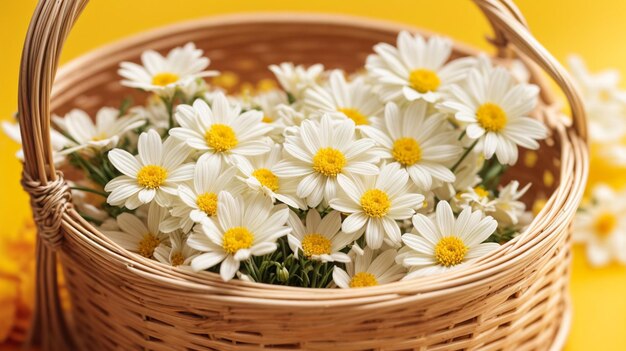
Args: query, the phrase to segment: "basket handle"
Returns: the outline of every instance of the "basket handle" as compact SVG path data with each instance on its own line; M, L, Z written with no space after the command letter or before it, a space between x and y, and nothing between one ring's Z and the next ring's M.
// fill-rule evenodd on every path
M490 41L499 49L498 53L501 57L506 55L506 48L511 47L519 54L524 55L537 64L556 82L567 98L570 108L572 119L572 126L580 138L586 141L588 136L585 110L579 91L566 70L534 37L528 29L525 19L512 0L472 0L479 7L493 27L495 38Z
M36 312L34 316L31 341L39 342L45 350L72 349L56 291L56 256L53 249L61 242L61 227L64 215L71 202L68 195L61 193L69 191L61 175L55 169L50 138L50 97L62 47L73 25L89 0L40 0L31 21L23 49L19 78L18 109L24 153L23 185L30 194L36 222L38 226ZM532 60L547 72L559 85L568 99L573 119L572 127L581 138L586 139L587 135L584 109L577 90L563 67L533 37L528 30L524 18L511 0L473 0L486 16L495 31L494 43L499 49L499 55L506 55L505 49L510 47Z

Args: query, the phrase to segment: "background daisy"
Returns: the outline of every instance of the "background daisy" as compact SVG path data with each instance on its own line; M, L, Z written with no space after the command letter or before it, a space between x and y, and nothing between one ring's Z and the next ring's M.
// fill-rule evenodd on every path
M177 231L169 234L169 241L163 241L154 251L154 258L160 262L176 267L181 266L188 266L193 258L200 253L186 244L186 235L181 231Z
M626 265L626 194L622 192L616 192L604 184L599 184L593 189L591 200L584 204L574 220L574 241L586 243L586 251L589 262L594 266L604 266L615 260Z

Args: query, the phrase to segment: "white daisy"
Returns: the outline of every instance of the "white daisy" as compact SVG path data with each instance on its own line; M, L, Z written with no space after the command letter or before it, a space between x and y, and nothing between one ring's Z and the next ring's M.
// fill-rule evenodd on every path
M141 57L142 65L130 62L122 62L118 73L123 77L122 84L133 88L137 88L149 91L153 91L161 95L169 95L173 93L177 87L184 86L189 84L198 78L218 75L217 71L205 71L211 61L208 58L202 57L203 51L196 48L193 43L189 43L184 46L175 48L170 51L166 57L154 51L150 50L143 52Z
M399 246L401 242L401 232L397 221L409 218L415 214L415 209L421 207L424 199L423 195L415 193L409 193L408 183L408 174L400 169L399 163L392 163L382 167L380 174L376 176L356 177L352 178L344 177L338 179L339 184L346 196L330 200L330 206L336 210L350 215L342 223L342 230L347 233L353 233L365 231L366 244L373 249L377 249L381 247L386 237L390 246Z
M350 258L346 253L340 252L354 240L354 236L341 232L341 213L333 211L325 215L323 220L316 209L311 209L307 211L305 226L299 216L290 210L288 225L293 229L288 236L288 244L297 259L300 251L308 258L325 262L349 262Z
M588 260L594 266L605 266L614 260L626 265L626 194L622 192L617 193L605 185L598 185L593 189L591 202L583 206L575 218L573 235L575 242L585 243Z
M252 256L259 256L271 253L277 249L276 240L290 232L291 228L285 226L289 215L289 209L285 206L273 206L270 199L261 195L244 202L240 197L236 198L226 192L220 192L218 196L218 211L216 220L211 219L202 223L190 236L187 244L203 253L193 259L191 263L192 269L199 271L215 266L221 262L220 275L225 282L234 277L240 266L241 261L247 260Z
M450 40L439 37L431 37L428 41L418 34L413 35L404 31L398 34L397 47L384 43L377 44L373 50L378 54L369 56L365 67L372 76L380 82L380 93L385 101L397 100L401 98L411 101L422 99L429 102L436 102L442 97L442 93L453 83L465 78L467 70L475 63L475 59L470 57L459 59L446 63L449 59L452 51L452 44Z
M441 103L439 107L454 113L457 120L466 124L465 132L470 139L479 141L478 147L482 151L488 160L495 154L500 163L510 165L515 164L518 158L518 152L517 145L530 149L538 149L540 144L536 141L547 137L548 131L544 124L527 116L537 105L538 86L526 84L516 84L510 74L505 69L498 67L484 74L477 70L471 70L468 75L467 85L468 89L464 89L459 86L452 86L450 90L450 99Z
M449 270L474 259L485 255L501 246L496 243L483 243L496 230L498 222L489 216L485 217L481 211L473 211L469 208L465 208L456 219L450 205L445 201L440 201L437 205L435 214L433 219L417 213L413 218L413 224L418 235L406 233L402 237L402 241L410 250L403 255L402 264L411 268L411 272L404 279L409 279L420 276L433 274Z
M302 98L303 92L308 88L317 84L320 77L324 70L324 66L320 64L316 64L306 68L302 65L295 65L292 63L282 63L279 65L272 65L268 68L275 74L276 78L283 89L294 98L298 100Z
M135 106L129 110L129 114L133 116L138 116L142 119L147 120L150 127L157 130L161 135L167 129L169 128L169 113L168 108L161 98L156 95L151 95L147 100L145 106Z
M192 179L194 164L183 164L189 154L189 149L185 144L176 142L173 138L168 138L163 144L158 133L152 129L139 135L138 148L138 155L134 156L125 150L119 149L114 149L109 152L108 156L113 166L123 174L107 183L104 190L110 193L106 201L112 206L125 206L129 209L134 209L143 204L149 203L154 199L162 206L168 206L171 195L177 195L178 185L185 181Z
M166 218L168 213L167 209L159 206L155 201L148 206L147 216L145 219L129 213L122 213L115 219L119 230L108 230L105 228L101 228L102 232L108 237L125 249L135 252L147 258L153 258L155 250L160 244L168 239L167 235L159 230L159 223Z
M266 134L271 131L272 127L262 122L263 112L252 110L242 113L239 106L231 106L228 100L222 93L218 93L210 108L204 100L198 99L191 105L178 105L175 117L180 126L169 131L171 136L180 140L193 148L222 159L231 164L235 164L247 156L259 155L269 151L270 147L265 138Z
M362 78L357 78L347 83L343 72L339 70L335 70L330 74L328 86L324 87L316 86L306 90L305 94L304 103L305 107L316 114L328 113L331 117L340 118L349 118L357 125L368 125L373 123L376 119L382 115L383 105Z
M169 242L163 241L154 251L154 258L160 262L176 267L181 266L189 266L192 260L200 253L186 244L186 235L179 231L177 231L169 234Z
M395 258L397 254L397 250L391 249L377 252L366 246L362 254L358 254L354 251L349 252L353 261L346 264L346 271L336 266L333 268L333 280L335 284L341 288L357 288L374 286L394 282L400 280L405 274L406 270L401 266L395 263Z
M399 109L394 103L388 103L385 108L384 127L379 129L367 126L360 127L361 132L366 136L376 141L379 147L378 149L382 158L398 164L407 171L413 183L423 190L429 190L433 184L433 180L441 182L455 182L455 174L449 169L459 157L462 151L455 131L445 128L447 124L442 114L438 113L428 115L428 104L423 101L417 101L409 104L406 108Z
M355 124L350 120L335 121L327 115L323 115L321 121L309 120L304 121L301 126L294 130L294 135L288 135L284 144L285 151L290 157L280 162L272 171L279 177L294 177L298 179L297 196L305 198L309 207L317 207L324 199L325 203L336 196L337 188L337 179L353 174L374 175L378 173L378 167L374 164L378 162L378 158L372 151L374 140L365 138L356 140L355 135Z
M269 153L262 155L250 157L245 161L239 162L237 165L243 176L237 177L243 182L255 193L260 193L270 197L273 201L278 200L292 207L303 209L307 208L305 202L299 197L296 194L298 183L297 179L291 178L280 177L275 174L275 167L282 160L283 149L280 144L275 144Z
M488 213L496 219L501 227L506 227L518 224L520 217L524 215L527 206L521 201L518 200L527 192L531 185L530 183L519 190L520 185L518 181L512 181L505 186L500 188L498 195L495 201L495 211Z
M198 159L194 169L192 184L183 184L178 187L178 200L172 204L171 212L172 216L162 223L160 229L165 232L171 232L181 228L184 232L188 232L195 223L200 223L217 214L218 193L222 191L228 191L232 195L236 195L240 193L243 186L236 180L235 175L238 169L233 166L227 166L218 158L209 157L205 154Z
M75 151L82 148L91 148L97 150L107 150L116 146L120 138L129 132L144 125L147 121L141 116L119 116L119 110L108 107L103 107L97 112L95 124L86 112L78 109L72 110L62 118L58 117L54 118L55 123L67 133L78 145L72 149Z

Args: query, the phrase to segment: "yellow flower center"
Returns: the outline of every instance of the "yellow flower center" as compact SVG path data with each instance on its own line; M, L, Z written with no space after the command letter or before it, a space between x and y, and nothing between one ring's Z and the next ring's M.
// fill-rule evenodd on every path
M93 136L91 139L93 141L99 141L103 140L107 138L107 133L103 132L102 132L98 134Z
M413 138L407 137L397 139L394 143L392 151L392 155L396 161L405 166L409 166L413 165L421 160L422 155L422 151L420 147L418 142Z
M170 261L172 266L179 266L183 264L185 260L185 259L181 252L177 252L173 254L172 253Z
M488 197L489 194L490 193L486 190L481 186L475 186L473 190L480 198L484 198Z
M464 243L460 238L453 236L448 236L443 238L439 241L435 247L435 258L438 263L443 266L449 267L457 265L461 263L465 257L468 249Z
M484 103L477 109L476 114L477 120L482 128L489 132L498 132L502 130L506 125L507 121L507 116L503 109L496 104L492 103Z
M141 255L147 258L152 258L155 249L160 243L160 241L154 234L148 233L139 241L137 252Z
M243 249L247 249L251 247L253 243L254 239L253 235L247 228L243 227L233 227L224 233L222 246L225 251L230 254L235 254L238 250Z
M370 217L375 218L380 218L385 216L389 210L391 205L388 195L384 191L377 189L370 189L365 191L360 200L361 206L365 214Z
M302 249L304 253L308 258L314 255L331 254L331 241L327 238L320 234L313 233L305 235L302 241Z
M272 117L265 115L264 114L262 121L262 122L267 123L272 123L274 121Z
M327 148L320 148L313 158L313 167L314 171L324 175L333 177L340 173L347 162L345 157L342 152L334 148L329 147Z
M435 91L439 86L441 82L438 76L434 71L426 69L418 69L411 71L408 79L411 87L415 90L422 94L426 93L430 91Z
M608 237L615 229L617 223L617 219L614 213L606 212L599 215L595 221L594 225L596 233L599 237L604 238Z
M145 188L152 189L156 189L160 187L165 181L168 174L166 169L160 166L156 165L146 165L141 168L137 174L137 181L140 186Z
M205 135L205 139L208 145L214 149L218 152L224 152L228 151L237 146L238 140L234 131L230 126L222 124L213 124L210 129L206 131Z
M211 192L208 192L198 195L196 202L200 210L204 212L209 216L214 216L217 212L218 194Z
M379 285L378 284L376 277L372 274L367 272L359 272L354 275L350 281L349 286L352 288L367 287Z
M275 192L279 189L279 179L274 173L269 170L265 168L260 168L254 171L253 171L252 175L264 186Z
M163 72L156 74L152 79L152 84L158 86L166 86L172 83L173 83L177 82L180 78L177 74L169 72Z
M342 113L348 117L350 119L357 125L367 125L370 123L369 122L366 116L361 113L360 112L360 111L354 108L339 108L338 111Z

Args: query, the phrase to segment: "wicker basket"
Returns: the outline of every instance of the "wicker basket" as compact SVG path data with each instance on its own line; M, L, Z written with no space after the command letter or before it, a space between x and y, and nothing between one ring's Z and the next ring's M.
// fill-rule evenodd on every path
M514 178L534 184L525 200L529 204L542 195L550 198L529 229L490 256L450 273L370 288L316 290L233 281L225 283L215 273L195 273L170 267L124 250L85 221L73 209L63 174L53 167L49 136L50 113L64 113L75 106L92 113L101 105L117 103L131 91L119 85L116 71L120 60L137 61L141 52L149 48L165 51L192 40L212 59L214 69L235 71L252 82L269 77L268 64L286 61L307 64L320 62L331 68L358 69L376 42L392 42L404 26L352 18L312 15L251 15L208 19L161 29L108 46L73 61L60 71L52 87L63 42L87 0L41 0L33 17L24 49L20 77L19 108L25 155L23 187L31 194L33 213L39 228L37 309L31 340L47 349L238 350L532 350L560 349L567 333L570 309L567 296L570 258L570 226L587 178L586 126L581 102L565 71L529 33L522 16L509 0L475 0L495 29L494 40L500 63L507 64L513 56L524 60L531 72L531 80L542 87L541 103L533 115L547 123L552 134L541 146L536 162L519 162ZM60 257L71 298L71 312L65 317L58 302L56 260ZM568 98L573 119L565 118L538 68L550 74ZM456 43L454 56L476 55L477 51Z

